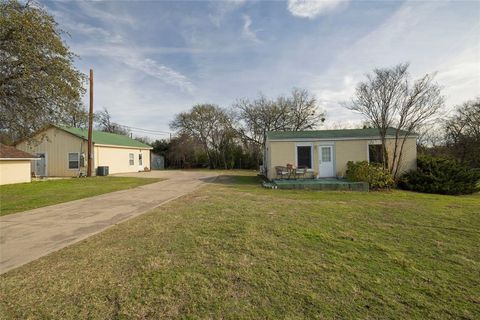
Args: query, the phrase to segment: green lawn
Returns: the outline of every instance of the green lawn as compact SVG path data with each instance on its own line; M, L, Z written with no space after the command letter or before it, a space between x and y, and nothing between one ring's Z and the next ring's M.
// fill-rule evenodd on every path
M159 181L159 179L133 178L127 177L93 177L91 178L79 178L39 181L28 183L6 185L0 186L0 216L36 208L89 197L115 191L132 188Z
M220 177L216 183L72 246L47 256L1 276L0 317L9 318L105 319L128 318L149 319L168 318L293 319L329 318L425 319L479 319L480 312L480 195L455 197L395 191L382 193L322 192L261 189L255 176Z

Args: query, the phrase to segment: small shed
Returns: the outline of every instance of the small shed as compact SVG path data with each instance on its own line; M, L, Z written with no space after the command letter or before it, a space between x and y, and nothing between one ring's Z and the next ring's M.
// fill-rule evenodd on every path
M0 144L0 185L19 183L31 182L31 164L32 160L37 160L36 157L26 152L22 151L10 146Z
M154 170L161 170L165 168L165 161L164 156L159 154L153 153L151 153L151 169Z

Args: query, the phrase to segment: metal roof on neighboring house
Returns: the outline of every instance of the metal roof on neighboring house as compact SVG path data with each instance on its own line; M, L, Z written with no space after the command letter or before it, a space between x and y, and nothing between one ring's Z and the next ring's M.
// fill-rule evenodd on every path
M152 149L152 147L139 141L133 139L123 135L116 134L93 130L92 133L92 139L94 144L111 145L129 147L141 148L145 148ZM87 140L88 138L88 130L73 127L55 126L60 129L72 134L82 139Z
M379 130L376 128L368 128L364 129L351 129L329 130L322 130L300 131L273 131L267 132L267 139L273 140L292 139L346 139L350 138L355 139L379 137ZM396 128L388 128L387 132L387 136L391 137L395 136ZM399 130L400 135L404 135L408 132L401 130ZM416 134L411 134L408 136L416 136Z
M36 159L37 157L29 153L19 150L14 147L5 145L4 144L0 144L0 159Z

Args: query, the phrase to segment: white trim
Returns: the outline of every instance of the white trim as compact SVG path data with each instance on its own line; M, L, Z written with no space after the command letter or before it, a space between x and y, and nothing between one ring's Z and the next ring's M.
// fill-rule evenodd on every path
M368 142L366 145L366 158L368 162L369 163L370 163L369 148L370 144Z
M380 139L380 137L378 136L371 136L369 137L356 137L334 138L287 138L269 139L265 140L270 142L274 141L297 142L307 142L326 141L330 141L361 140L373 140ZM391 137L386 137L386 139L395 139L394 135ZM417 138L417 136L408 136L405 138Z
M309 169L314 169L314 157L313 150L314 148L313 143L296 143L295 146L294 150L295 158L295 167L298 167L298 156L297 147L307 147L307 146L311 148L311 165Z
M78 152L67 152L67 170L80 170L80 153ZM70 154L75 154L77 155L77 159L78 167L76 168L70 168Z
M24 161L22 160L29 161L33 161L40 160L40 158L0 158L0 161Z
M333 174L331 177L335 177L336 175L337 170L336 169L336 148L335 144L325 144L323 145L319 145L318 148L318 171L317 178L328 178L331 176L325 177L320 177L320 170L322 155L321 153L322 147L330 147L331 153L331 160L332 164Z
M335 146L335 141L330 140L328 141L320 141L316 144L319 146Z

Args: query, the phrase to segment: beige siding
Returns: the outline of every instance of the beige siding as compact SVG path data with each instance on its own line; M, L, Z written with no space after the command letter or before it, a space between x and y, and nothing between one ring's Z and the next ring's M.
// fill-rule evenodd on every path
M297 141L267 141L267 162L268 178L271 179L275 177L275 166L284 166L290 163L296 166L296 145L310 143L313 147L313 169L318 176L319 164L319 156L318 151L320 145L334 145L335 166L334 170L338 177L343 177L346 172L346 166L348 161L368 161L368 147L369 143L375 143L379 141L375 141L363 139L351 140L323 141L295 142ZM414 169L416 168L416 160L417 156L416 149L416 138L408 138L405 142L404 150L399 167L399 173ZM394 139L389 139L387 143L387 147L390 159L393 157Z
M286 164L295 164L295 157L294 148L295 144L294 142L272 141L267 144L267 148L268 178L272 180L275 176L275 166L286 166Z
M408 138L405 142L403 149L402 158L400 164L399 162L398 170L399 174L407 171L416 169L417 149L416 142L416 138ZM390 139L387 144L387 148L389 152L390 164L393 157L394 149L394 140ZM400 148L400 145L397 147Z
M345 176L346 170L346 166L348 161L368 161L368 140L342 140L335 142L335 151L336 159L335 164L336 166L335 171L339 177Z
M134 148L108 147L106 146L95 146L95 167L102 166L109 166L109 174L119 173L134 172L143 171L145 167L150 168L150 150ZM134 154L134 165L130 165L129 160L129 154ZM140 167L139 162L139 154L142 154L143 163Z
M31 164L30 160L0 160L0 185L19 183L31 182Z
M58 128L52 127L38 134L34 137L34 141L26 141L19 143L16 147L21 150L28 152L35 155L37 153L46 153L47 170L46 174L49 176L77 176L79 173L79 169L68 169L68 153L72 153L87 154L87 142Z

